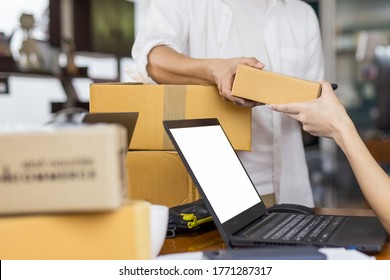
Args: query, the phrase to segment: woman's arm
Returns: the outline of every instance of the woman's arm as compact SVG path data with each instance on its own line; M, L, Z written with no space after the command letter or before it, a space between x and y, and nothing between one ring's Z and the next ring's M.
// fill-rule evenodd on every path
M364 143L360 137L352 121L344 108L331 88L330 84L326 82L322 82L322 95L317 99L309 102L285 104L270 105L270 108L276 111L285 113L288 116L301 122L304 130L315 136L320 136L333 138L345 154L349 162L356 177L360 187L366 199L383 224L389 234L390 232L390 203L388 202L390 198L390 178L378 164L372 156Z

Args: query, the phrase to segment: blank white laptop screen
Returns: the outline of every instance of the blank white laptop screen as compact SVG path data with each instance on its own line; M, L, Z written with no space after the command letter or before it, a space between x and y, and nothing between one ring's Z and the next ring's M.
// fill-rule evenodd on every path
M171 128L170 130L176 141L188 164L203 190L221 223L225 222L258 203L261 201L251 181L222 129L218 124L213 126L178 128Z

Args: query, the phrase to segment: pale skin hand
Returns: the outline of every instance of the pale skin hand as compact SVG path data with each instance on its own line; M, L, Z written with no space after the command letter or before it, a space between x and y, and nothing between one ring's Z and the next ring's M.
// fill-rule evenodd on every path
M235 73L238 65L243 64L260 69L264 69L264 65L256 59L251 57L247 57L227 59L196 59L183 55L168 47L162 45L156 47L151 50L148 56L148 62L147 69L148 73L153 80L159 83L168 84L213 84L217 85L220 94L223 99L228 100L238 105L249 107L257 106L259 103L252 101L232 96L231 91Z
M283 113L292 118L301 122L304 130L313 135L333 138L346 155L363 193L368 202L386 229L390 234L390 203L388 203L390 196L390 178L378 164L372 156L364 143L360 137L352 121L349 117L345 109L331 88L330 84L326 82L321 82L322 88L322 96L315 100L301 103L279 104L273 104L268 107L274 110Z
M337 141L342 131L347 127L353 125L344 107L340 102L328 83L322 81L322 93L320 98L308 102L284 104L270 105L270 108L276 111L283 112L288 116L302 123L304 130L315 136L321 136L335 139Z

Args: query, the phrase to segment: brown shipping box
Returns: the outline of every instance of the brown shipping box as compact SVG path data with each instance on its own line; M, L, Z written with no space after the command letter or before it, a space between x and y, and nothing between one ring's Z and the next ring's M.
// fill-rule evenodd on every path
M127 180L124 170L124 162L128 144L126 140L126 130L122 126L111 124L100 124L92 126L59 126L25 127L17 129L0 129L0 214L52 213L104 211L117 209L122 206L127 195Z
M131 201L116 211L82 214L61 214L5 216L0 217L0 259L5 260L113 260L138 259L150 259L149 222L149 204L142 201Z
M175 150L163 127L162 121L176 119L214 118L218 118L234 148L237 150L250 150L251 144L251 109L234 105L233 103L222 100L219 94L216 86L206 85L159 85L124 83L97 83L90 86L90 113L105 112L139 112L139 116L135 130L130 145L130 150Z
M194 201L200 198L198 191L177 152L173 151L129 151L127 155L126 161L128 176L128 194L131 199L138 199L147 201L156 204L161 204L170 207Z
M247 99L252 100L266 104L276 104L308 101L318 98L321 93L321 83L296 78L269 71L258 69L244 65L239 65L236 74L232 89L232 96L241 97Z

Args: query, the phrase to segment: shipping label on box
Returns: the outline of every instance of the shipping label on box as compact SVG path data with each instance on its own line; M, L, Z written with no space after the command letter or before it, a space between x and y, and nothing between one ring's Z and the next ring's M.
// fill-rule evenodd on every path
M100 125L89 125L62 127L44 127L36 129L29 129L0 131L0 214L83 211L112 210L121 206L126 196L127 186L127 178L125 168L125 155L127 151L126 130L122 126L116 125L98 124Z
M139 116L130 146L130 150L175 150L163 127L162 120L183 119L210 118L218 118L234 148L237 150L250 150L251 146L251 109L234 105L233 103L222 100L215 86L189 85L149 85L125 83L90 84L90 113L105 112L139 112Z

